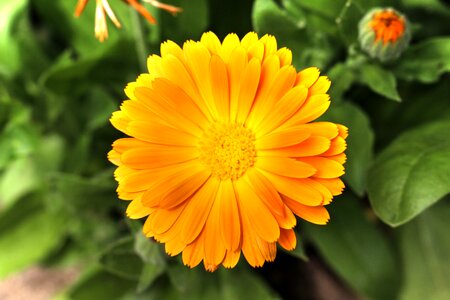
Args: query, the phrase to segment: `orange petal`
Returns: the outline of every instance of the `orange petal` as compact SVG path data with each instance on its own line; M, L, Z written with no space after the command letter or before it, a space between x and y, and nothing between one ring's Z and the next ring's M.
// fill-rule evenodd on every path
M151 222L150 226L152 231L156 234L163 233L170 229L178 218L182 212L185 208L186 204L184 203L172 209L164 209L160 208L155 210L150 216Z
M181 240L176 238L171 240L170 240L165 243L165 251L168 255L173 256L175 256L182 252L185 249L186 245L180 241Z
M107 155L109 161L117 166L121 165L121 159L120 161L121 154L118 152L114 150L110 150Z
M231 180L222 181L217 196L216 201L220 202L220 230L221 236L226 248L229 250L234 251L238 250L241 244L241 226L239 216L239 212L235 192Z
M204 251L205 257L204 261L205 265L212 270L214 266L220 265L225 256L226 250L224 241L220 238L221 234L221 223L220 219L221 215L221 205L220 201L225 199L223 199L216 197L205 225Z
M290 177L295 178L306 178L311 176L316 173L316 169L309 164L298 161L294 159L289 158L285 157L258 157L255 164L256 168L265 170L272 173L282 176Z
M146 190L142 200L144 205L151 207L169 208L174 207L183 202L199 188L203 185L203 183L210 177L210 172L206 171L199 163L198 165L194 165L189 169L180 169L180 170L158 176L157 174L153 174L155 178L153 180L154 184Z
M276 242L272 242L270 243L258 237L257 236L256 241L257 245L265 261L273 262L275 259L277 251Z
M241 87L241 81L246 68L247 68L248 61L247 54L243 47L239 47L235 48L233 52L231 53L230 60L228 64L228 71L230 94L229 98L230 104L230 120L235 121L238 112L239 102L239 95Z
M323 204L324 198L321 192L320 192L314 188L302 179L297 179L276 175L265 171L261 171L272 183L278 191L280 193L287 196L292 198L306 205L311 205L315 206Z
M223 266L226 268L234 268L237 264L239 260L241 252L240 248L238 251L227 250L225 257L223 261Z
M238 107L236 119L236 122L240 123L244 123L250 111L254 101L258 86L260 78L261 67L260 62L257 58L252 58L249 62L241 78L241 81L239 94Z
M228 64L230 59L231 54L236 48L240 46L240 41L237 35L233 33L231 33L227 35L223 41L222 46L220 53L220 57L222 58L224 62Z
M314 156L319 155L323 153L329 149L330 145L330 141L324 137L316 136L312 136L307 139L299 144L288 147L280 148L281 149L263 150L258 152L258 156L267 156L271 157L275 156L282 157L299 157Z
M131 136L135 137L142 140L152 143L165 145L184 146L192 147L196 146L198 139L194 136L180 130L154 123L150 122L142 121L130 121L127 127L127 130Z
M345 139L339 136L334 139L331 142L330 146L328 150L321 155L326 156L332 156L337 155L345 151L345 150L347 146Z
M314 175L314 177L323 178L336 178L342 176L344 173L344 167L339 163L333 160L323 157L302 157L297 159L297 160L304 162L310 165L318 171Z
M182 257L183 263L191 268L195 267L196 266L201 262L204 257L204 236L203 231L193 242L186 246L184 250L183 249Z
M320 225L324 225L329 222L330 217L328 211L322 206L307 206L300 203L287 197L284 197L284 201L289 208L298 216L303 219L312 223Z
M290 251L296 248L297 241L296 236L296 235L293 229L281 229L280 233L280 237L278 241L278 242L282 248L283 247L286 250Z
M268 70L263 70L260 84L254 105L251 111L249 118L246 122L251 128L258 128L259 124L265 121L265 117L273 111L274 104L278 102L293 86L295 79L295 69L291 66L284 66L275 73L275 75L264 73L264 71L269 72L276 72L272 68L279 69L279 60L277 56L272 56L276 58ZM272 61L273 60L269 60L265 62Z
M315 67L311 67L303 70L298 73L297 76L296 80L295 85L299 85L300 84L308 88L309 88L316 82L319 77L320 73L319 69Z
M213 55L211 59L210 64L211 83L214 88L212 90L212 98L211 100L215 102L215 106L217 111L221 117L222 120L227 121L229 120L230 111L229 94L229 85L228 80L227 67L224 61L218 55Z
M219 185L219 180L215 178L209 178L207 182L195 193L189 201L181 217L183 220L183 226L181 239L186 244L192 243L199 235L204 226L212 206L214 202Z
M331 83L327 76L320 76L316 82L309 88L309 91L311 95L322 94L326 93L329 90Z
M260 127L257 127L255 131L261 132L261 135L265 134L278 127L292 116L303 104L307 97L308 91L305 87L301 86L297 86L288 91L279 101L277 101L270 111L267 111L268 115L261 117L264 121L260 123Z
M289 49L285 47L281 48L277 51L277 53L278 57L280 58L280 62L281 66L290 65L291 65L292 61L292 51Z
M343 190L344 190L345 186L341 179L337 178L326 179L320 178L313 178L311 179L321 184L327 188L331 193L334 196L342 194ZM328 203L323 203L326 204Z
M280 148L291 146L295 145L307 139L311 135L307 130L295 127L291 127L281 130L277 130L271 133L261 137L257 137L255 142L255 146L257 150Z
M167 147L163 146L156 150L152 147L146 147L136 148L128 150L122 154L121 161L128 166L135 169L149 169L163 167L192 160L198 158L198 150L191 147Z
M152 24L156 24L156 21L150 13L139 3L135 0L125 0L135 9L145 18Z
M220 41L216 35L213 32L209 31L210 32L203 33L203 34L200 41L208 49L211 54L215 54L217 55L219 54L222 47L222 45Z
M324 137L330 140L336 137L339 133L337 125L333 123L329 122L314 122L312 123L298 125L295 127L301 128L307 130L311 133L312 136L319 136Z
M155 210L145 206L143 206L141 200L142 196L138 197L129 203L129 204L126 211L127 216L132 219L139 219L149 215L150 214Z
M251 186L242 177L233 183L236 189L241 213L247 216L249 221L257 234L264 240L269 242L273 242L277 240L279 236L279 226L272 214L253 190Z

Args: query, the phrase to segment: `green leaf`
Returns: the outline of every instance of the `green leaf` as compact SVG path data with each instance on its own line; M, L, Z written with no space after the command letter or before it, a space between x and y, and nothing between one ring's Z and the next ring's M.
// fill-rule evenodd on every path
M109 171L108 174L99 173L97 177L87 178L72 174L60 173L54 174L49 183L50 187L50 191L49 195L53 205L57 206L61 205L65 209L76 212L83 210L87 207L97 210L111 207L117 198L114 188L115 184L111 178L104 176L106 175L110 175Z
M450 207L448 202L443 201L421 215L400 229L400 249L402 256L402 261L404 276L404 280L399 299L404 300L415 300L428 299L443 300L450 299L450 237L448 233L448 221L450 218Z
M240 268L229 270L221 269L217 271L220 278L220 285L221 299L225 300L244 299L278 299L276 293L274 293L262 279L258 277L256 273L251 270Z
M157 278L165 272L166 268L165 264L158 264L146 263L143 267L141 275L140 275L138 284L137 288L137 292L140 293L147 289Z
M365 64L360 67L359 74L359 78L361 82L369 87L373 91L389 99L400 102L401 100L397 90L397 82L395 77L392 72L384 69L378 65L374 64Z
M52 251L63 242L63 238L66 231L64 224L64 220L61 216L50 213L46 211L32 199L28 198L18 202L0 215L0 267L0 279L11 273L19 271L28 266L35 263L44 258Z
M333 102L333 103L342 100L344 93L349 90L353 83L355 79L354 71L343 63L338 63L331 68L327 73L327 75L330 79L332 83L332 87L329 91L330 96Z
M368 117L362 110L350 102L333 103L331 107L322 118L324 120L343 124L349 128L349 135L347 138L347 148L345 152L348 158L345 165L346 173L343 178L357 195L361 196L365 193L367 182L367 175L369 167L372 164L373 156L374 134Z
M27 5L28 0L19 0L15 1L2 1L0 4L0 18L1 22L0 31L0 74L5 74L10 75L15 73L21 68L21 61L18 41L14 38L14 34L17 28L14 28L17 23L17 19L21 17Z
M443 37L441 38L434 38L426 40L409 48L402 56L400 61L396 65L394 70L397 76L406 80L415 80L427 83L431 83L437 81L441 75L450 71L450 37Z
M103 254L100 259L100 264L108 271L120 277L132 280L138 280L142 271L142 261L139 257L135 252L133 247L134 243L133 239L131 237L127 237L119 240L113 243Z
M305 228L307 235L315 244L324 258L338 274L356 290L371 299L395 299L398 285L398 274L396 261L391 248L387 240L373 222L369 221L365 215L358 199L346 193L329 206L331 218L330 223L323 227L306 223Z
M178 0L172 0L170 4L180 7L184 10L175 16L163 11L159 12L160 20L160 27L163 37L166 37L179 43L183 43L186 39L198 39L208 26L209 10L209 1L205 0L192 0L188 1Z
M20 198L30 192L37 188L40 181L38 174L31 158L27 157L23 158L20 158L11 163L4 174L0 178L0 204L4 209L10 206Z
M398 226L410 220L437 201L450 192L450 179L448 172L450 165L449 159L450 153L450 121L438 121L406 132L398 138L377 157L369 173L369 182L368 186L369 198L375 213L386 223L392 226Z
M261 35L266 33L273 34L279 39L287 38L303 30L305 26L305 20L300 19L296 19L285 10L280 7L273 0L256 0L254 4L252 17L255 30Z
M144 236L140 229L135 235L134 249L135 251L144 263L144 264L139 280L137 291L141 292L147 289L155 280L160 275L165 272L166 268L166 262L165 258L161 252L161 245L158 243Z
M135 282L127 280L104 271L98 271L84 278L73 287L70 290L67 294L62 296L60 299L81 300L104 300L119 299L134 287Z

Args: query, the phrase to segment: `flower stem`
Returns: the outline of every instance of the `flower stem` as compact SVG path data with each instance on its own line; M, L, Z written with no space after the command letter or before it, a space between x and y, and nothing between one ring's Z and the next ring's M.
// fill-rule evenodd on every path
M138 57L140 67L142 72L144 72L146 68L146 62L148 51L147 45L141 21L138 14L135 10L130 10L131 12L131 16L133 35L135 43L135 46Z

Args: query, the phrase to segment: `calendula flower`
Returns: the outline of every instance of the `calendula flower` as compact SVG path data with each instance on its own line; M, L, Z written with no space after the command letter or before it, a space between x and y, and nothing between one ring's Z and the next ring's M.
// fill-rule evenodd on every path
M361 46L371 57L380 59L382 61L388 61L399 57L402 52L406 49L409 43L411 36L409 23L406 17L395 10L391 8L377 8L368 12L360 22L359 25L359 39Z
M250 32L241 40L234 34L229 34L222 43L212 32L204 33L200 42L188 41L181 48L171 40L161 44L161 56L151 55L148 59L148 73L141 75L124 90L128 98L112 116L111 122L116 128L129 136L115 141L108 159L119 167L115 171L119 197L130 202L126 211L130 218L147 218L143 227L144 234L164 244L166 252L172 256L182 253L183 263L192 268L202 261L207 270L214 271L220 264L229 269L236 265L242 252L249 264L255 267L275 259L278 244L289 251L296 247L296 237L293 229L296 224L296 216L316 224L326 224L330 216L325 208L335 196L342 192L344 185L339 178L344 172L347 128L342 125L326 122L312 122L327 110L330 104L327 92L331 83L325 76L319 76L318 68L310 68L297 72L291 64L292 54L288 48L278 49L274 36L266 35L259 39L256 33Z
M102 42L108 38L108 31L106 19L107 14L116 27L121 28L121 24L115 15L108 2L108 0L96 0L95 23L95 34L96 38ZM130 5L152 24L156 24L156 21L150 13L136 0L123 0ZM173 14L175 14L181 11L181 9L177 7L161 3L155 0L142 0L158 8L163 9ZM78 0L77 6L75 10L75 16L78 17L82 14L89 0Z

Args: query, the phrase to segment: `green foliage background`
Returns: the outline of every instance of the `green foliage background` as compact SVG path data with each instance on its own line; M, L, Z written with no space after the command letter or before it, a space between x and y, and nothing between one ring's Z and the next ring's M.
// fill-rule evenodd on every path
M90 1L81 19L72 17L76 0L17 0L0 2L0 279L36 263L57 267L77 265L83 270L79 280L59 295L59 299L272 299L288 296L247 266L243 259L236 269L208 274L199 267L193 270L184 267L178 258L168 258L161 247L140 235L141 223L124 218L125 204L117 199L112 167L105 158L112 142L121 135L110 126L108 118L124 98L123 87L145 69L145 60L148 54L159 53L159 42L169 39L181 43L188 39L198 39L206 30L212 30L222 38L231 31L241 36L251 30L275 35L280 46L288 46L292 51L296 68L316 66L332 79L332 105L324 119L345 124L349 129L346 171L347 191L330 205L332 219L328 226L321 227L300 221L297 229L301 244L293 254L297 259L306 259L310 252L324 262L343 284L365 299L450 299L450 207L447 195L450 191L450 28L450 6L437 0L281 0L229 1L173 0L169 3L180 6L185 10L177 18L148 6L159 22L157 26L150 25L120 0L109 1L125 28L118 30L109 24L110 38L103 44L94 39L94 2ZM392 6L408 16L413 26L413 43L398 61L382 64L365 56L357 44L357 23L369 9L380 6ZM302 277L293 277L289 282L304 281ZM308 299L300 294L297 299Z

